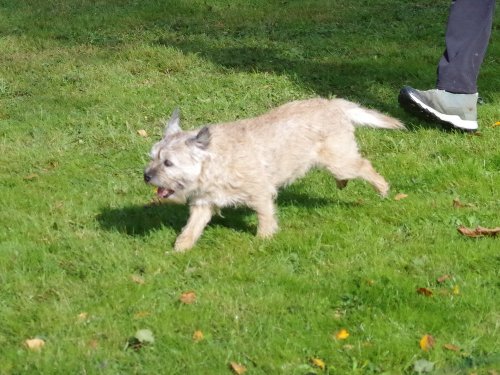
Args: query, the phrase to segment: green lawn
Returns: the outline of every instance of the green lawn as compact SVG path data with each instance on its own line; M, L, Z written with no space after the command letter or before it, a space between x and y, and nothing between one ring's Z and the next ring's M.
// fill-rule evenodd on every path
M500 226L500 127L492 127L500 118L500 86L498 12L489 50L480 75L480 134L475 136L446 132L405 114L397 104L398 89L406 83L425 90L434 86L436 65L442 51L449 0L404 1L296 0L278 1L208 0L144 0L74 1L0 0L0 374L231 374L230 362L242 364L249 374L412 374L422 359L434 364L433 374L497 374L500 370L500 245L498 237L467 238L456 232L459 225L492 227ZM256 216L246 208L228 209L211 223L194 249L184 254L167 254L187 218L187 207L153 204L154 192L141 179L150 146L161 136L160 120L180 106L185 128L257 115L283 102L316 96L343 97L403 119L409 132L358 129L357 135L362 151L391 184L391 195L383 201L364 181L354 181L340 192L327 172L316 171L281 192L277 200L280 231L271 241L255 238ZM130 340L140 328L152 331L155 341L134 349ZM418 344L425 334L433 335L436 345L425 353ZM29 350L24 342L37 337L45 341L40 351ZM196 303L184 304L178 298L187 291L196 293ZM351 334L343 341L334 337L341 328ZM327 368L313 367L312 359L323 360ZM198 329L204 334L200 342L192 338ZM432 292L430 296L416 292L419 287ZM148 137L137 134L143 128Z

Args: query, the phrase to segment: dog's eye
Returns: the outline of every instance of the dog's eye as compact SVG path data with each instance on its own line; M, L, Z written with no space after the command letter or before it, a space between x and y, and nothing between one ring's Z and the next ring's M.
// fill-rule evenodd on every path
M166 167L170 167L174 165L173 164L170 160L166 159L164 162L164 164Z

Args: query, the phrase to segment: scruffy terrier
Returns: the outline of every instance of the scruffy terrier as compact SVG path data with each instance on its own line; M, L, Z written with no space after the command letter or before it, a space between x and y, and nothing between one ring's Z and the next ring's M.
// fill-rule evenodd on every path
M153 146L150 155L152 160L144 172L144 181L157 187L157 196L179 203L190 203L190 218L175 242L175 251L185 251L195 244L214 213L227 206L245 205L256 211L258 218L257 236L270 237L278 230L274 201L280 187L291 183L314 167L324 167L335 177L338 188L344 188L350 179L361 178L369 182L383 197L387 195L389 185L359 153L354 133L356 125L364 125L376 128L405 129L400 121L373 110L365 109L354 103L340 99L327 100L318 98L287 103L258 117L202 127L201 130L183 131L180 126L179 110L175 110L166 126L164 138Z

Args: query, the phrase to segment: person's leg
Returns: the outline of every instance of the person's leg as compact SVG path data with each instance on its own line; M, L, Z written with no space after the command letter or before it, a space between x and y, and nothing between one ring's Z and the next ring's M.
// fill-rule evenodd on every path
M446 36L446 50L441 59L438 66L438 72L437 89L425 91L417 90L407 86L401 89L398 99L403 108L419 116L435 122L439 122L456 129L467 131L474 131L478 128L477 121L477 88L476 84L480 67L484 57L490 36L495 3L495 0L456 0L451 4Z
M477 80L480 68L486 52L491 32L495 4L495 0L456 0L451 4L446 33L446 49L438 65L437 88L453 93L466 94L477 94Z

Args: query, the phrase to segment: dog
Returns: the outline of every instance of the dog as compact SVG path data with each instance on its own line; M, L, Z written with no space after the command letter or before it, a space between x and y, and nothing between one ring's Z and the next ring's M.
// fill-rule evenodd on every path
M274 202L278 189L305 175L312 167L323 167L333 175L339 188L344 188L350 179L359 178L368 181L383 198L388 194L389 186L383 177L375 171L370 162L360 155L354 133L355 127L363 125L375 128L404 129L404 125L398 120L374 110L367 109L347 100L317 98L290 102L257 117L233 122L205 126L200 129L185 131L181 130L179 110L175 110L166 125L163 139L153 145L150 154L151 160L144 172L144 179L146 183L156 186L158 197L177 203L190 203L190 217L175 242L174 251L184 251L193 247L213 215L228 206L245 205L256 211L258 219L257 235L264 238L272 236L278 229Z

